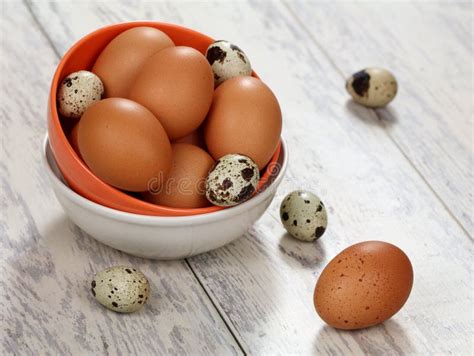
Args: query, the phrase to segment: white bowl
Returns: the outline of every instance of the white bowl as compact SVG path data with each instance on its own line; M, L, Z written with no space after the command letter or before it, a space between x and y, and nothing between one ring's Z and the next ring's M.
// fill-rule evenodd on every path
M234 207L207 214L179 217L167 217L149 216L127 213L102 206L80 196L67 186L57 166L46 135L44 143L43 162L51 182L55 195L71 220L84 231L99 241L109 246L136 256L154 259L175 259L188 257L218 248L242 236L263 214L270 204L284 176L287 167L288 155L286 143L282 139L282 147L278 163L277 173L271 176L264 189L248 201Z

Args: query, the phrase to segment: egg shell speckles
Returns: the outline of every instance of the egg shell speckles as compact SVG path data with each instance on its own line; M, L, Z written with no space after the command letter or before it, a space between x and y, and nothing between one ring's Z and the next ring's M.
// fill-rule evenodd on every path
M412 287L414 274L412 265L406 254L398 247L382 241L365 241L351 246L343 250L329 262L320 275L316 284L314 295L314 305L319 316L327 323L333 327L340 329L357 329L364 328L379 324L396 314L403 306L409 297Z
M230 154L224 156L219 159L211 170L206 180L206 197L212 204L227 207L237 205L247 200L252 196L256 189L260 178L258 167L249 157L238 154Z
M310 192L304 191L294 191L287 195L283 200L280 207L280 218L285 228L291 236L299 240L306 241L313 241L321 237L326 230L328 221L326 209L322 201L315 195Z
M104 87L99 77L91 72L82 70L70 74L65 78L63 80L59 89L57 98L59 111L63 116L73 118L80 118L88 107L101 99L104 92Z
M352 75L346 82L346 88L348 92L357 103L369 107L383 107L393 100L397 92L398 86L395 77L388 70L379 68L367 68Z
M209 46L206 52L206 57L212 68L214 75L215 85L217 86L226 80L238 76L250 76L252 72L251 64L245 53L237 46L227 41L219 40Z
M139 271L134 268L126 266L115 266L106 269L95 276L91 283L91 293L100 304L113 311L124 313L130 313L139 310L146 302L150 294L150 287L147 278Z

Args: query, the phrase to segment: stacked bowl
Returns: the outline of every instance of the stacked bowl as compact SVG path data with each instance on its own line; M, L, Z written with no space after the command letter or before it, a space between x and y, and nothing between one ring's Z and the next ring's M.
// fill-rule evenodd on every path
M100 53L117 35L131 28L144 26L158 29L167 34L177 46L189 46L203 53L214 41L209 37L189 29L175 25L153 22L131 22L104 27L86 36L78 42L68 51L59 64L52 82L48 107L48 135L44 141L43 162L51 181L53 189L59 201L73 222L83 230L102 243L131 254L148 258L161 259L173 259L186 257L205 252L222 246L243 235L255 221L259 219L271 202L282 179L286 168L288 157L287 148L282 138L278 144L269 163L261 170L261 176L256 192L249 200L232 207L210 206L195 208L180 208L154 204L142 200L135 194L131 194L114 187L98 177L89 168L73 147L68 139L70 124L62 118L57 109L57 95L59 87L65 77L71 73L81 70L90 70Z

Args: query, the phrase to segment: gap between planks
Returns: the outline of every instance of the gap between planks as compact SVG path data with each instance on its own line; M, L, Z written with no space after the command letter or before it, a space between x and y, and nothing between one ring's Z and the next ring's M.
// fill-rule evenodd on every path
M231 322L224 317L224 315L205 287L204 285L197 275L187 257L184 260L194 278L202 289L224 324L232 337L235 341L243 355L248 355L248 351L244 347L240 339L236 336L236 332L234 327L230 325ZM38 28L43 36L46 40L55 54L60 60L61 56L54 44L42 25L37 18L28 0L22 0L33 19L35 24Z
M462 230L467 238L473 242L473 238L469 232L460 221L453 213L446 203L436 191L419 169L416 166L407 154L392 135L386 130L386 126L383 119L377 111L377 110L368 108L373 113L379 122L380 122L384 132L389 139L420 178L447 212L448 214ZM309 29L294 10L293 10L288 1L282 0L283 5L301 28L308 36L313 43L323 54L331 65L344 81L346 78L344 73L325 49L317 40Z
M214 307L230 333L244 355L247 356L249 353L244 347L240 340L237 336L235 327L233 326L232 322L225 317L225 313L221 312L221 310L218 304L211 296L208 292L204 285L201 281L198 275L193 268L188 258L186 258L185 261L195 278Z

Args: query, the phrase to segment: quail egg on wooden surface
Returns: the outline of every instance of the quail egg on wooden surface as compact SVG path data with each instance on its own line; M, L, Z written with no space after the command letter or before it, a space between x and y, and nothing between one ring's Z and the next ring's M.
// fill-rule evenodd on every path
M252 72L250 61L244 52L237 46L225 40L220 40L211 44L206 51L206 57L212 68L214 75L214 80L216 86L228 79L238 76L250 76Z
M389 243L378 241L365 241L348 247L331 260L323 270L316 284L314 295L314 304L317 312L324 321L335 328L344 329L359 329L382 323L400 310L407 300L411 291L413 282L413 269L410 261L406 254L399 248Z
M355 101L360 104L369 107L383 107L393 100L397 92L397 82L392 73L385 69L379 68L368 68L353 74L346 82L346 89Z
M238 154L229 154L220 158L210 171L206 181L206 197L212 204L227 207L236 205L247 200L252 196L256 189L260 178L258 167L252 159L246 156Z
M88 107L101 99L104 92L104 87L99 77L91 72L82 70L77 72L74 72L65 77L61 83L57 98L59 111L63 116L73 118L80 118Z
M134 268L126 266L115 266L106 269L98 273L91 282L91 291L96 300L105 307L114 311L124 313L130 313L139 310L146 302L150 294L150 287L147 278L139 271Z
M324 204L317 196L310 192L298 190L287 195L283 200L280 207L280 215L283 225L290 235L297 239L304 241L313 241L321 237L324 233L326 229L328 221L326 210Z

